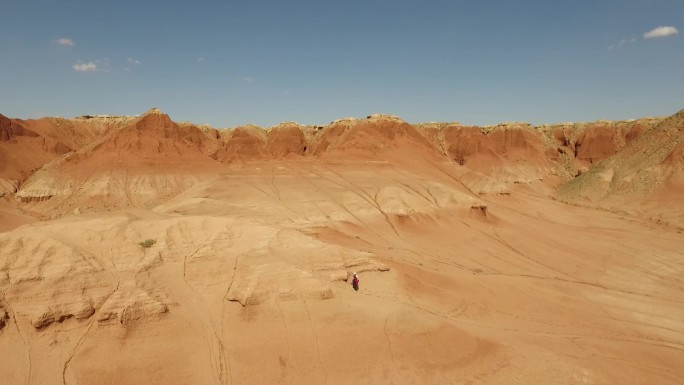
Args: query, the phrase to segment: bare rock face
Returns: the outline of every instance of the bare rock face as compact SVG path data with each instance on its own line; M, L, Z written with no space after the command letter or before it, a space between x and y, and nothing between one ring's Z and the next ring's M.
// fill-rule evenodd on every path
M126 326L141 320L157 316L168 312L168 306L157 298L153 297L150 293L138 288L130 288L116 291L101 307L97 321L100 323L110 323L114 322Z
M178 125L159 110L153 109L131 122L127 120L118 123L96 140L85 146L45 164L24 181L16 197L21 203L39 203L52 213L56 213L55 205L62 214L69 212L82 205L98 210L119 207L141 206L146 207L156 204L161 199L167 199L187 189L208 173L212 166L219 166L218 162L210 157L210 152L215 151L216 141L194 125Z
M312 145L313 149L312 154L316 156L339 159L360 160L380 160L401 157L400 152L405 151L419 151L422 156L431 157L438 154L437 150L417 128L395 116L376 114L363 119L349 118L337 120L325 127Z
M9 314L6 309L4 309L1 305L0 308L0 330L1 330L6 326L9 319Z
M266 131L258 126L245 126L237 127L227 132L223 139L223 143L216 155L217 159L223 162L244 161L266 159L270 158L266 149L268 137Z
M110 151L118 149L119 150L153 151L163 154L177 152L175 145L186 144L200 149L209 138L198 127L191 125L179 125L172 121L168 115L155 108L153 108L127 126L111 135L98 146Z
M215 133L190 124L177 125L157 109L140 118L102 131L99 140L44 140L51 131L35 122L11 127L12 140L0 143L0 169L22 156L56 149L47 144L60 142L79 149L64 156L25 159L21 171L44 165L27 180L17 173L1 191L20 190L15 199L0 199L0 226L12 220L8 208L44 215L43 220L0 230L0 384L197 384L346 383L353 378L365 384L406 383L552 383L624 383L637 378L647 383L680 385L684 323L672 300L681 302L682 239L677 230L601 210L563 204L552 196L564 178L538 180L560 163L569 162L568 170L583 170L573 191L583 202L585 192L624 194L658 176L653 187L667 192L668 210L683 219L684 147L681 118L654 129L609 123L533 127L522 122L485 127L467 127L456 123L416 125L385 115L340 120L321 128L288 123L267 130L250 126ZM73 128L67 120L51 120L54 129L75 130L98 118L85 118ZM15 127L40 128L40 138L19 136ZM349 282L355 273L361 278L359 291Z
M605 135L603 139L595 141L603 146L592 147L580 142L580 153L585 146L594 154L610 156L559 188L558 197L567 202L583 202L606 207L627 207L657 196L656 206L662 202L670 202L674 204L681 201L681 171L682 167L680 154L684 145L684 114L681 112L656 123L654 128L646 127L638 121L630 127L623 127L617 140L622 139L624 143L614 155L607 150L615 151L615 147L611 147L616 140L607 138L605 133L598 133L593 129L584 137L584 141L593 136ZM671 215L676 212L676 207L667 210ZM674 221L680 223L681 218Z
M41 202L46 201L53 197L57 193L53 188L45 187L33 187L29 189L23 189L14 196L23 203Z
M449 158L456 163L476 172L505 181L509 181L517 183L539 180L551 166L544 143L543 135L539 132L531 129L528 125L520 123L507 123L483 128L451 125L444 128L441 136L444 149Z
M284 157L290 154L303 155L307 149L305 137L301 127L297 123L289 122L271 128L268 132L268 137L267 150L274 158L279 159Z
M5 141L9 141L13 136L12 128L11 126L11 122L8 118L3 115L0 114L0 142Z
M545 133L557 154L552 154L554 158L559 158L558 154L567 154L579 160L594 163L612 156L633 141L659 124L664 119L660 118L644 118L635 120L621 121L611 121L601 120L593 122L565 123L538 126L537 129Z
M39 330L45 328L54 323L61 323L72 318L79 320L90 318L95 313L95 309L91 300L82 300L72 303L54 305L47 308L37 314L31 322L34 328Z

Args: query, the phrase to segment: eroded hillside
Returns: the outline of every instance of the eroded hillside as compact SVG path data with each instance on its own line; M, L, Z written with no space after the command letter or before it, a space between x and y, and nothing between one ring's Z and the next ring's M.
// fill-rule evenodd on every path
M678 384L684 375L684 280L684 237L673 214L682 209L682 113L669 118L540 126L512 123L488 127L468 127L455 123L410 124L393 115L342 119L325 126L305 126L290 122L267 129L249 125L226 130L175 122L157 109L136 118L47 119L40 129L17 120L0 118L3 191L0 204L0 377L8 384L340 384L491 383ZM624 205L610 206L628 197L640 211L625 212ZM350 287L353 273L360 275L360 291ZM650 188L638 191L630 187L644 179Z

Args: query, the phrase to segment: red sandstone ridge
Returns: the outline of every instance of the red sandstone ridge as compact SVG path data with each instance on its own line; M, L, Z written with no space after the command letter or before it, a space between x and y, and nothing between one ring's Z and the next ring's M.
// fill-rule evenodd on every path
M336 121L325 127L314 137L312 147L312 154L323 158L348 159L368 160L394 158L399 159L406 159L408 154L414 159L425 157L435 158L441 156L426 138L412 125L395 116L376 114L364 119L347 118ZM401 151L408 151L408 153L401 155Z
M335 121L326 126L304 126L291 122L264 129L250 125L224 130L187 123L177 124L159 110L153 108L141 117L86 116L73 119L49 118L22 121L2 119L0 151L12 147L13 169L0 170L5 175L4 190L11 194L36 169L46 165L22 186L16 197L24 201L45 201L58 194L70 201L82 201L84 197L120 196L119 201L106 204L111 208L139 205L137 196L149 195L147 202L158 195L157 189L166 191L161 195L170 197L201 179L195 176L225 164L261 161L310 159L323 162L368 161L425 163L426 167L437 167L463 183L474 193L506 193L512 184L545 181L551 188L587 170L595 163L610 156L652 129L661 120L656 118L622 122L570 123L535 127L525 123L505 123L487 127L464 126L458 123L436 123L412 125L395 116L376 114L363 119L349 118ZM126 192L140 175L148 175L130 196ZM16 151L32 141L33 148L40 144L40 151ZM128 181L113 182L103 175L117 175L115 181L128 175ZM155 174L174 175L170 183L168 178L150 177ZM63 204L65 210L83 204ZM72 151L59 160L55 157Z
M342 384L353 381L371 385L482 383L495 385L551 383L679 385L684 377L684 292L681 278L684 272L684 231L665 224L684 219L684 111L666 120L583 123L535 127L521 122L479 127L437 123L414 125L388 115L336 121L325 127L285 123L266 129L248 125L227 131L175 122L156 109L140 117L49 118L27 121L0 119L0 175L9 175L36 163L41 168L0 196L0 379L2 384ZM572 205L553 199L559 184L567 181L558 196L572 198ZM70 149L65 155L53 151L57 141ZM352 287L354 272L361 278L359 291Z
M599 121L588 123L568 123L540 126L539 129L545 132L547 136L553 139L557 151L555 159L559 158L566 154L581 162L584 167L607 158L618 152L626 145L652 129L661 122L663 118L644 118L627 121Z
M8 141L13 138L13 134L11 125L11 121L8 118L3 115L0 114L0 141Z
M72 119L56 118L47 118L26 120L16 119L9 119L4 116L0 115L0 178L17 185L27 178L38 169L50 161L69 152L77 150L100 139L106 134L131 121L132 117L92 118L81 117Z
M308 148L304 132L304 127L294 122L286 122L270 128L268 131L268 137L267 150L274 158L278 159L283 158L289 155L291 156L296 155L303 156L306 152Z
M61 155L71 151L70 147L64 144L66 138L56 134L52 135L41 134L39 126L45 122L15 120L0 115L0 193L14 193L18 185L44 164Z
M15 195L24 202L48 201L43 209L53 212L64 212L79 207L90 210L145 206L176 195L209 175L217 163L208 154L216 149L213 140L195 126L178 126L167 115L156 109L152 109L125 127L115 129L106 134L102 139L45 166L31 177Z
M642 135L630 141L616 154L597 164L584 174L571 180L560 189L559 196L563 201L594 205L614 209L652 214L684 228L684 211L682 207L684 196L681 192L684 163L682 156L684 141L684 109L678 113L662 121L656 126Z
M418 130L424 134L439 151L448 156L455 162L473 171L502 181L519 183L542 179L550 175L564 179L570 178L590 167L592 163L609 157L645 132L649 131L663 119L657 118L647 118L630 121L601 121L585 123L565 123L550 125L533 126L526 123L504 123L486 127L464 126L459 123L429 123L417 125Z
M165 159L172 158L183 158L191 156L203 155L212 148L212 140L207 134L195 126L191 125L180 126L171 120L169 116L157 109L151 109L141 117L119 130L111 132L94 146L92 151L88 151L89 156L95 153L102 155L124 151L135 157L154 159L160 157Z
M476 127L447 127L443 133L444 143L448 154L454 161L475 171L506 181L525 182L542 179L551 165L546 153L541 133L532 129L529 125L511 124L500 125L482 128Z
M268 135L262 128L251 125L237 127L223 133L220 144L216 153L215 158L222 162L227 163L238 161L246 161L264 159L270 158L266 149Z

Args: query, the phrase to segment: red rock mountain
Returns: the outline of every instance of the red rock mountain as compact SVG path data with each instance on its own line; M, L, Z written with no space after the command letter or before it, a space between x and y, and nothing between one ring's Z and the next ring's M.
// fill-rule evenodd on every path
M673 221L679 226L684 226L684 211L681 207L684 202L684 194L681 193L684 186L682 182L684 165L682 155L684 144L684 109L678 113L662 121L652 129L639 136L633 135L619 152L597 164L584 174L567 182L559 191L559 197L566 202L594 205L624 211L649 213L659 220L664 219L669 222Z
M476 128L453 123L410 124L396 117L381 115L336 121L324 127L286 123L267 129L247 125L228 130L175 122L156 109L138 117L93 117L23 120L0 118L0 186L10 186L0 193L0 385L145 384L407 384L639 384L680 385L684 376L684 238L684 111L666 119L533 126L519 122ZM361 282L357 291L349 281L357 274Z
M190 123L177 124L159 110L152 109L139 118L87 117L73 119L47 118L35 120L14 120L0 117L0 158L13 159L0 166L3 192L12 193L19 188L16 197L24 202L52 200L46 207L61 206L62 212L81 206L98 211L100 206L111 208L150 204L159 196L172 196L209 177L212 172L238 162L270 161L274 159L336 161L354 161L425 162L427 168L450 163L447 171L477 193L506 192L510 183L533 183L541 180L553 188L627 148L652 132L662 119L651 118L625 122L568 123L535 127L524 123L506 123L494 126L480 127L441 123L412 125L392 115L372 115L364 119L351 118L338 120L326 126L304 126L291 122L264 129L249 125L221 131L208 127L200 128ZM678 172L673 171L663 184L678 183ZM677 164L677 154L673 149L669 162ZM95 198L109 202L105 205L92 205ZM573 187L565 187L560 194L565 198Z
M195 126L179 126L159 110L153 109L124 127L112 130L98 140L46 165L22 185L16 196L24 202L46 201L45 206L53 212L62 212L76 208L88 210L112 209L120 207L145 206L175 195L183 191L212 172L212 167L218 163L208 155L215 147L211 138Z

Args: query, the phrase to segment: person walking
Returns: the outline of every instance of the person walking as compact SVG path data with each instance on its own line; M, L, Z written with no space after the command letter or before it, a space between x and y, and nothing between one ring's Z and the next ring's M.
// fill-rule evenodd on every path
M354 290L357 291L359 290L359 280L358 276L356 272L354 272L352 283Z

